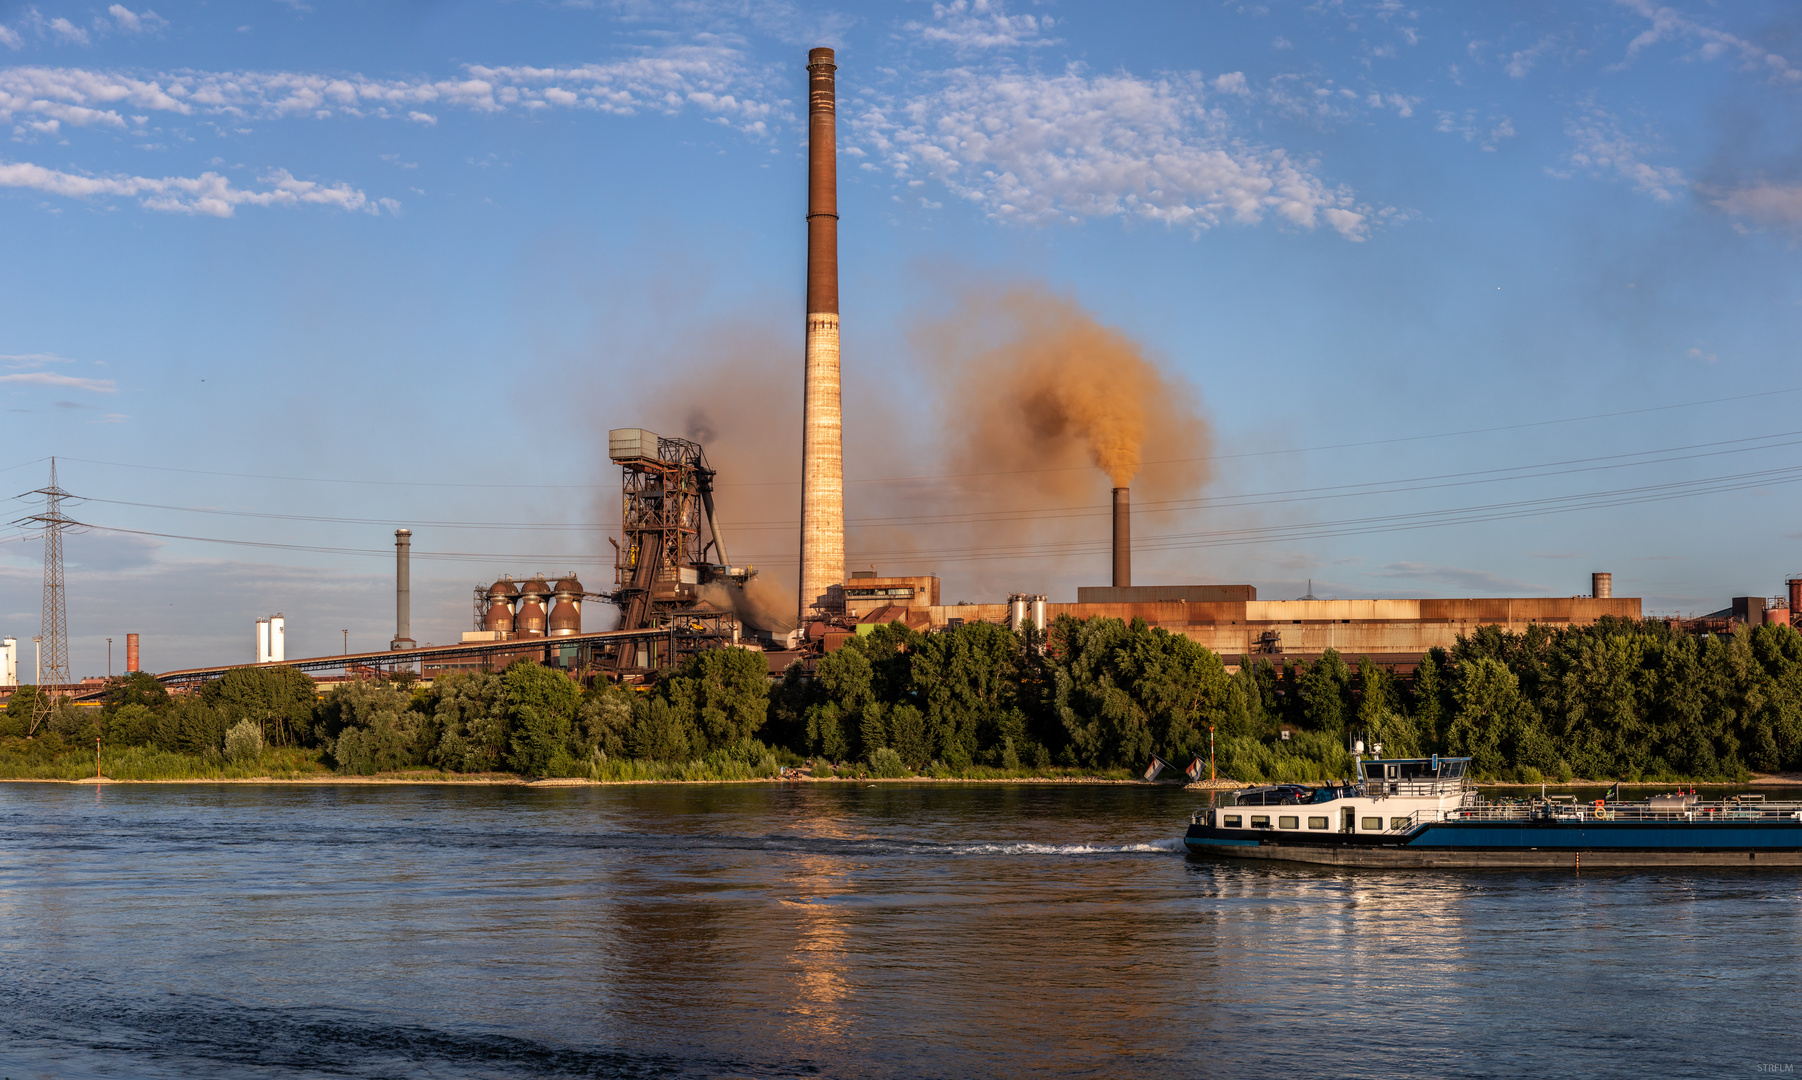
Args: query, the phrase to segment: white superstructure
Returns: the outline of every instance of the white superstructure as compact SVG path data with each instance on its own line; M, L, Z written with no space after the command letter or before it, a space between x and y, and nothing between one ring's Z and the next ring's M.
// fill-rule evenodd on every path
M18 685L17 667L18 657L18 647L16 638L8 637L0 640L0 687L13 687Z

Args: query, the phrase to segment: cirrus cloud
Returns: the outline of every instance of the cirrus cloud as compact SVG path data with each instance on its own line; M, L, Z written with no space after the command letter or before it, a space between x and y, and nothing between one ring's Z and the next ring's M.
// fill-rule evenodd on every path
M1349 190L1322 181L1313 162L1231 137L1224 115L1208 111L1200 77L1140 78L1125 74L1096 76L1075 65L1059 75L958 70L946 74L938 88L917 96L868 102L850 118L852 129L900 180L915 186L931 180L998 219L1034 223L1095 217L1141 218L1200 231L1226 223L1253 225L1270 218L1307 230L1324 223L1350 240L1366 238L1375 212L1356 204Z
M238 206L292 206L305 204L335 206L342 210L378 213L383 209L394 210L400 205L389 199L370 200L364 193L345 184L327 185L295 178L285 170L277 169L261 178L268 188L255 190L234 187L228 178L210 171L195 177L90 176L53 170L33 163L0 163L0 186L27 189L73 198L136 197L147 209L231 218Z

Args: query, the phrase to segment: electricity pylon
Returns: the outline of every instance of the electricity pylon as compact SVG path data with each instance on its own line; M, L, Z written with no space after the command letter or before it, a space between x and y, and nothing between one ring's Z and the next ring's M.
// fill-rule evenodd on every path
M61 503L69 494L58 486L55 461L52 457L49 485L25 494L42 496L46 502L44 512L17 520L16 525L34 525L40 529L44 547L44 576L41 631L43 646L39 653L38 688L31 724L32 734L53 709L56 690L70 687L73 683L69 662L62 537L64 529L76 523L63 513Z

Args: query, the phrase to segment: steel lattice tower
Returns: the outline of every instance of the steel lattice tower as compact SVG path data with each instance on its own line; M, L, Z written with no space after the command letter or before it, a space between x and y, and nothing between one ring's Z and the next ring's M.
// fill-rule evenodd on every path
M33 727L49 711L56 689L70 687L73 681L70 671L67 631L62 537L64 529L75 523L62 512L62 502L69 494L58 486L55 461L52 457L49 485L27 494L43 496L46 502L43 513L22 518L18 524L30 523L40 528L44 546L44 576L41 629L43 644L38 675L38 703L34 710Z

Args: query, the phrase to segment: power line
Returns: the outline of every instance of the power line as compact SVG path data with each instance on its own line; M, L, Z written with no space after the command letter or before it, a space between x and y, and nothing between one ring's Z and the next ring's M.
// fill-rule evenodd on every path
M1304 447L1185 458L1154 459L1141 462L1141 466L1230 460L1359 448L1489 434L1663 412L1800 393L1802 386L1695 401L1472 429ZM520 490L568 490L575 488L610 491L613 485L593 484L462 483L435 481L330 478L237 473L74 458L63 460L112 467L244 479L379 486ZM1081 471L1093 469L1091 465L1019 470L1000 470L904 476L848 478L846 483L901 483L992 476ZM798 487L799 480L736 484L737 487Z

